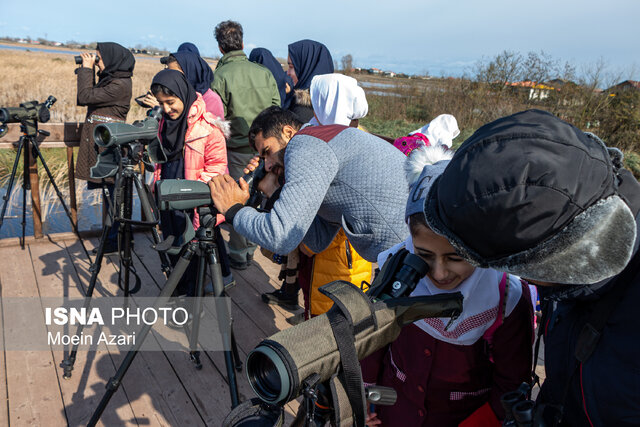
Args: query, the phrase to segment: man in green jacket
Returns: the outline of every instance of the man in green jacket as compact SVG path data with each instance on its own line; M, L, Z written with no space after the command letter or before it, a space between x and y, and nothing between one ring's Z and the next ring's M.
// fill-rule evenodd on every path
M221 96L224 107L225 118L230 121L230 135L226 141L229 173L236 180L242 176L245 167L256 153L249 145L248 136L249 129L255 117L263 110L273 105L280 106L280 97L276 82L272 74L266 67L249 61L243 50L243 30L241 25L234 21L223 21L216 26L215 35L220 51L223 55L216 66L214 80L210 88ZM232 228L229 243L229 256L232 269L245 270L252 261L256 245L237 233Z

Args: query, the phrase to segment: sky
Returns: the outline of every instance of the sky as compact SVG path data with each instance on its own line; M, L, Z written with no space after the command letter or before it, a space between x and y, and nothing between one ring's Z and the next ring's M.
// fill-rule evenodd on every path
M338 63L344 55L352 54L355 66L367 68L374 67L397 72L438 76L458 76L471 72L478 61L490 59L505 50L523 53L543 51L558 60L574 64L579 73L601 60L607 65L607 71L618 74L624 79L640 80L640 0L543 0L525 2L501 0L339 0L285 2L280 0L168 1L113 0L98 3L76 0L44 0L20 1L0 0L0 36L43 38L63 42L74 40L80 42L113 41L129 47L150 45L174 52L180 43L187 41L195 43L203 56L220 55L212 32L216 24L227 19L239 21L244 29L245 53L256 47L265 47L278 57L287 57L287 44L303 39L311 39L325 43Z

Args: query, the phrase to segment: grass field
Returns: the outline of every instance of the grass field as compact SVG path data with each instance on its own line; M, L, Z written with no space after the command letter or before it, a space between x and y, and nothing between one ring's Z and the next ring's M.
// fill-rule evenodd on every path
M0 48L0 107L17 107L22 102L33 100L43 101L50 95L57 97L57 102L51 109L51 122L83 121L86 113L86 107L76 106L77 80L74 70L77 68L70 54L5 50ZM146 58L137 58L133 79L133 98L146 92L154 75L163 68L159 61ZM128 119L132 121L137 119L144 118L145 110L137 105L132 98L132 104Z
M517 96L492 93L489 88L471 80L459 79L421 79L389 78L365 74L353 75L366 90L370 113L360 122L363 127L373 133L395 138L402 136L422 126L438 115L444 113L452 114L456 117L461 133L454 141L454 147L458 146L480 126L500 117L530 108L542 108L553 112L571 123L573 116L585 118L585 114L567 114L566 107L555 112L552 105L534 104ZM87 108L76 106L76 85L75 64L70 54L0 49L0 107L18 106L21 102L33 100L42 101L53 94L58 100L51 110L51 122L83 121ZM133 79L133 97L146 93L154 75L163 68L157 57L137 56ZM626 164L636 175L640 177L640 157L632 152L640 142L633 128L623 140L619 141L599 128L595 132L627 153ZM144 118L146 112L132 100L128 122ZM576 105L578 109L587 111L588 103L558 103L558 105ZM602 103L599 111L608 111L610 104ZM600 121L603 125L612 119L606 115ZM589 98L598 98L589 92ZM574 125L584 128L579 122Z

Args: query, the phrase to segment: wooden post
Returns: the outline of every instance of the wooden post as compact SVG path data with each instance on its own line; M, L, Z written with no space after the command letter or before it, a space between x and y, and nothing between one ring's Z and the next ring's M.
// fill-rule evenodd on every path
M34 232L34 238L39 239L43 237L42 226L42 218L39 189L39 178L38 173L37 158L33 155L31 142L28 139L24 150L27 150L27 154L29 166L29 176L31 188L32 209L32 213Z
M70 206L72 221L76 228L78 227L77 208L76 192L75 183L74 162L74 158L73 147L66 147L67 154L68 174L68 180L70 200Z

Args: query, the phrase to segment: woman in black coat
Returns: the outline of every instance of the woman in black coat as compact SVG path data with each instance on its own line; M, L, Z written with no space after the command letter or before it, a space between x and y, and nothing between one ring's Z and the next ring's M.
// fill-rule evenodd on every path
M88 180L88 188L93 189L100 188L104 180L91 178L90 169L96 164L98 150L93 139L93 128L101 123L120 122L125 122L129 110L132 93L132 75L135 64L135 60L130 51L117 43L109 42L97 43L96 53L85 53L81 54L83 61L81 67L76 69L77 79L77 104L81 106L87 106L87 114L82 129L75 174L78 179ZM110 230L105 248L105 253L114 252L117 248L117 227L115 224ZM113 181L105 183L111 194L113 193ZM98 81L95 82L95 67L98 67Z

